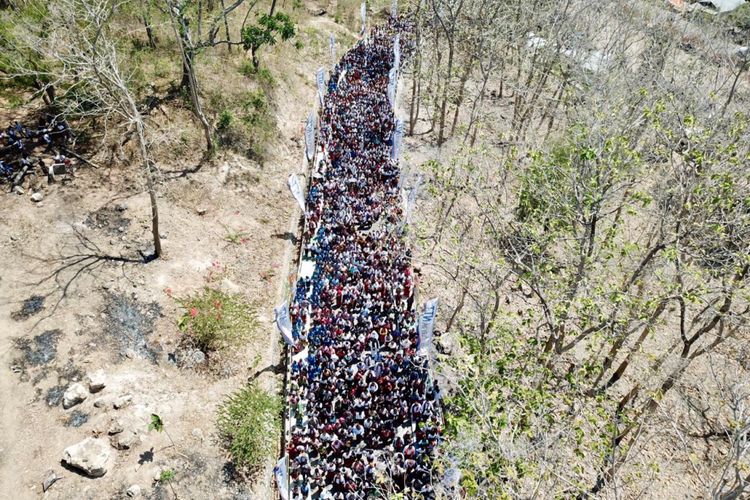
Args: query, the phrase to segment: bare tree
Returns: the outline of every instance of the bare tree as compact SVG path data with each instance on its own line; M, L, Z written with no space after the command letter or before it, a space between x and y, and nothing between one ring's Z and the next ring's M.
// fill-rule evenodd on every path
M121 4L107 0L57 0L49 5L50 15L44 26L30 26L24 40L27 50L32 51L45 62L44 70L35 70L27 66L17 68L18 74L25 76L34 76L47 81L46 85L61 89L55 101L62 115L71 118L95 118L103 120L105 137L113 125L122 123L126 125L129 133L135 134L138 146L138 155L151 205L151 229L154 246L154 257L162 256L156 188L158 170L151 156L145 119L131 90L128 75L123 72L120 55L117 50L111 19Z

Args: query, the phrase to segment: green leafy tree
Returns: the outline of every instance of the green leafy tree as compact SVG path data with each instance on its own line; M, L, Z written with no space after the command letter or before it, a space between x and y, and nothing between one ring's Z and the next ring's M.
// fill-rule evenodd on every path
M257 25L247 26L243 29L241 35L244 48L251 51L253 65L256 71L259 69L259 62L257 53L260 48L265 45L275 45L277 42L277 38L286 41L294 37L296 32L296 27L290 16L282 12L277 12L271 16L264 14L259 17Z

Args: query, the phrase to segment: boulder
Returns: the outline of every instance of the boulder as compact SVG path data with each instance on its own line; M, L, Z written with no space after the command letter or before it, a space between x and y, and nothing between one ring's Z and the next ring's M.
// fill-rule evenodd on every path
M80 442L65 449L63 455L63 461L70 466L80 470L90 477L100 477L106 474L107 470L107 463L110 453L110 447L104 439L88 438Z
M108 434L111 435L122 433L124 429L123 423L118 419L113 419L110 426L108 430Z
M74 383L66 390L63 396L63 406L66 410L80 403L86 399L88 395L88 392L82 384L78 383Z
M132 395L125 395L118 398L113 401L113 408L118 410L127 406L132 402Z
M34 192L30 197L31 201L36 202L40 202L44 199L44 195L40 192Z
M126 430L128 431L121 432L111 436L110 441L111 446L119 450L125 450L129 449L135 445L139 443L140 439L136 431L130 430Z
M52 470L48 470L42 482L43 492L46 492L54 483L62 478L56 475L56 473Z
M105 375L103 370L97 370L87 375L86 379L88 386L90 393L95 393L101 391L106 385L105 379Z

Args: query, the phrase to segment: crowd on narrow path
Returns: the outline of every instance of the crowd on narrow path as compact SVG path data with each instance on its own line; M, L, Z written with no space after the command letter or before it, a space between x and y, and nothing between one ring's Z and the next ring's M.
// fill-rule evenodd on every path
M408 21L392 18L349 51L332 71L320 116L319 160L310 181L305 213L303 263L310 263L310 272L300 274L291 311L294 343L287 396L291 412L291 434L288 447L291 498L363 499L373 494L403 493L407 499L432 499L431 457L440 435L440 412L436 389L429 376L427 359L419 350L414 303L418 275L412 266L411 252L402 238L403 221L397 160L391 159L395 124L394 112L387 96L389 73L394 63L394 36L400 33L400 47L405 59L413 49Z

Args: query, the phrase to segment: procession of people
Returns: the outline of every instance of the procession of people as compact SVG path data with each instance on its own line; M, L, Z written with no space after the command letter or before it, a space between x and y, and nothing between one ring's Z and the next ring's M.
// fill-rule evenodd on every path
M399 492L409 499L433 499L431 457L440 437L441 416L437 388L430 377L427 359L418 341L415 297L418 273L412 266L412 255L400 232L403 226L398 163L392 156L395 128L394 111L388 98L389 72L394 64L394 36L400 35L399 49L406 57L413 48L410 22L391 17L387 24L376 28L342 58L330 75L320 116L319 161L310 181L305 210L303 260L315 263L313 272L297 281L291 313L294 341L287 402L291 410L291 436L287 447L291 499L359 499Z

